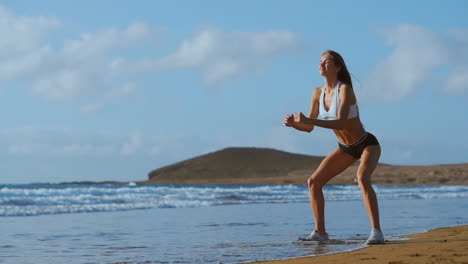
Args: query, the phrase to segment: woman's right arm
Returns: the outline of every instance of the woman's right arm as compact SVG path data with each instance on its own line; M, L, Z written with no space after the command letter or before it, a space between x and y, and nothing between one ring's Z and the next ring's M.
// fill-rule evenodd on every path
M321 90L320 86L314 90L314 91L311 97L311 99L309 113L308 117L311 118L317 118L319 111L319 101ZM308 124L300 122L294 122L294 118L293 115L287 115L284 122L286 126L290 126L296 129L297 130L307 132L312 132L314 128L314 124Z

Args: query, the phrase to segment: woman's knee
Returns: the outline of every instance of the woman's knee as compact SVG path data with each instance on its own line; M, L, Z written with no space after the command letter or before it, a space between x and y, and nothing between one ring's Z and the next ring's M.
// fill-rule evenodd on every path
M316 176L312 175L313 176L309 177L307 182L309 190L311 191L318 188L322 188L324 184L320 181L318 180Z
M360 175L358 174L357 178L357 182L361 189L366 190L371 189L372 187L371 180L369 176L365 177L366 176Z
M309 177L307 181L307 183L309 190L311 189L314 183L314 178L313 177Z

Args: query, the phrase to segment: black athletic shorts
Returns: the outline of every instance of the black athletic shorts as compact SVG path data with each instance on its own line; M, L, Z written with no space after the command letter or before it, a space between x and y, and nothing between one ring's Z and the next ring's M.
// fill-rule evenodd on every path
M339 148L345 152L346 153L359 160L364 150L367 146L374 145L379 145L379 143L376 137L372 134L366 131L366 135L358 141L350 145L340 144L342 143L338 142Z

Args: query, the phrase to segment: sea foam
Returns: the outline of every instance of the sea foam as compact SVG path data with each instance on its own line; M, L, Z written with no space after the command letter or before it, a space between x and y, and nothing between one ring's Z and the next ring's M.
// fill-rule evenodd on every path
M236 204L275 203L295 203L308 201L308 190L306 186L290 185L240 186L183 186L161 185L133 185L81 184L28 184L24 185L0 185L0 216L31 216L48 214L76 213L136 210L158 208L175 208L217 206ZM379 199L426 199L449 198L468 198L468 185L456 186L375 186ZM360 190L358 186L330 185L324 187L324 195L327 200L344 201L362 199Z

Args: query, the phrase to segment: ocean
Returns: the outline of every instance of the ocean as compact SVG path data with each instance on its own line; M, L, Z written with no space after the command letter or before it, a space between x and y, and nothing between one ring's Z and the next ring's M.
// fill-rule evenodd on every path
M77 184L46 184L0 185L0 263L31 264L45 263L49 264L120 263L132 264L143 263L245 263L262 260L281 259L332 253L357 249L363 247L370 230L369 221L358 186L329 185L325 187L327 229L332 239L330 243L306 245L295 242L298 237L308 235L313 229L313 216L310 208L306 186L288 185L244 186L198 186L136 185L132 182L127 185ZM383 233L387 239L396 239L400 235L423 232L438 227L468 224L468 185L456 186L374 186L378 195Z

